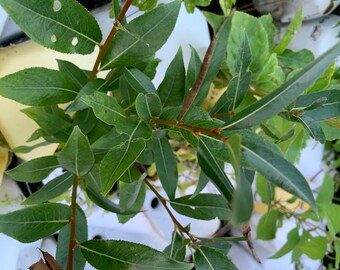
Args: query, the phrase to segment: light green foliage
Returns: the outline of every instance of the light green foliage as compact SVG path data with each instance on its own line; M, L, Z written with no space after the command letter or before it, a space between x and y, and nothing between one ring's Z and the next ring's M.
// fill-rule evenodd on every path
M99 44L102 38L101 31L95 18L80 4L73 0L47 0L42 2L19 0L1 0L0 4L23 30L27 34L34 40L45 47L66 53L90 54L94 49L95 45ZM77 16L70 15L70 11L74 12Z
M27 152L34 148L52 143L59 144L55 154L30 160L7 172L14 180L30 183L40 182L59 166L67 170L27 198L22 204L34 206L0 216L0 231L22 242L33 242L60 230L57 258L64 268L73 259L75 269L83 269L86 261L98 269L193 269L237 269L227 256L231 241L249 240L245 226L241 237L209 239L191 234L189 225L177 221L177 214L204 220L227 220L236 227L248 222L252 214L254 200L252 187L255 176L257 193L262 202L268 205L268 212L263 215L257 227L257 239L272 240L286 217L296 221L297 227L289 232L286 243L272 258L278 258L292 251L292 261L296 261L304 254L313 259L321 259L329 247L334 249L337 266L340 260L340 245L337 239L340 229L339 206L331 203L335 187L334 180L327 174L315 201L308 183L292 163L297 162L302 148L310 137L323 142L339 138L340 99L337 74L333 61L340 53L340 44L336 45L317 60L306 49L296 52L287 48L301 22L301 9L281 41L274 45L276 30L270 15L256 18L240 11L230 12L236 0L218 0L225 16L208 13L204 14L216 33L202 60L192 46L189 64L184 66L184 55L180 47L167 69L165 76L157 90L152 82L159 60L154 56L168 39L175 26L182 1L174 0L162 5L155 1L135 0L134 4L147 12L127 23L125 16L131 1L112 0L112 16L116 18L125 17L113 25L111 37L101 42L101 34L96 19L74 0L50 0L42 1L16 0L0 0L0 3L31 38L44 46L61 52L89 54L100 41L100 51L91 71L85 71L70 61L58 60L59 71L36 67L22 70L0 79L0 95L31 107L22 110L25 115L35 121L39 127L27 141L42 139L31 146L18 146L12 151ZM89 207L93 203L104 210L117 214L119 223L125 223L143 210L147 186L155 194L170 216L175 228L171 242L163 253L142 245L123 241L87 240L87 224L85 215L76 204L83 201L77 196L84 193ZM310 228L310 220L317 221L326 220L329 230L315 236L310 230L319 232L321 228ZM211 0L184 0L187 10L193 13L195 6L208 6ZM71 187L73 191L70 200L72 206L45 202L58 200L61 194L66 194ZM294 196L288 200L277 197L276 185ZM300 205L300 200L312 206L309 210L296 213L291 208ZM221 194L208 193L204 188L211 181ZM194 265L183 262L189 247L192 253ZM152 185L158 178L166 196ZM230 175L225 172L225 163L231 164L234 170ZM194 194L183 193L192 185L197 185ZM116 183L119 189L111 197L107 196ZM71 247L75 246L74 257L67 258ZM119 199L119 204L112 202L112 197ZM339 149L339 142L332 147Z
M188 270L192 269L192 265L190 264L178 262L170 258L158 251L150 248L144 245L132 243L124 241L118 241L110 240L106 241L102 240L92 240L80 244L80 248L84 256L88 261L91 264L99 270L103 270L111 268L124 270L131 269L150 270L162 268L164 269L183 270ZM120 251L124 250L124 252Z

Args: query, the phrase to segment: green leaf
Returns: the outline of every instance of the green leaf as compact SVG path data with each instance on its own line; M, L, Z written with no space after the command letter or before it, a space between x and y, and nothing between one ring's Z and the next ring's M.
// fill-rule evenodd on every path
M199 55L194 47L190 46L191 52L190 60L188 66L186 77L185 86L185 93L188 93L190 89L194 83L198 76L202 62Z
M336 254L335 264L335 268L339 268L340 262L340 240L335 240L334 243L334 250Z
M136 109L138 115L141 119L146 121L153 117L159 116L162 110L162 105L161 101L159 97L156 93L149 93L145 95L143 94L139 94L136 99L135 103Z
M229 258L222 253L219 252L214 249L209 247L201 246L195 253L195 269L198 270L237 270L237 268Z
M211 0L184 0L184 2L186 9L188 13L193 13L195 9L196 4L198 6L208 6L210 4Z
M211 220L217 218L221 220L229 220L231 216L231 212L228 206L228 202L220 195L214 194L203 194L201 193L193 198L189 195L171 200L170 203L173 209L180 214L197 219L204 220Z
M232 246L230 242L233 241L227 238L229 237L224 237L226 238L219 238L205 239L200 242L200 245L216 250L225 255L227 255Z
M324 134L327 141L331 141L335 140L340 139L340 135L339 128L334 125L330 125L326 123L322 122L318 124L320 125L322 129Z
M308 241L298 245L298 248L305 254L310 258L313 260L317 260L321 259L325 256L327 248L328 243L328 239L326 237L318 236L310 239L308 239Z
M215 114L222 112L227 112L234 111L240 104L245 97L251 81L251 72L247 71L249 66L251 62L251 53L248 41L247 35L244 34L241 47L239 49L239 55L235 63L235 70L236 74L231 80L228 85L228 89L222 95L212 109L210 113Z
M74 177L72 174L66 172L50 181L45 185L40 188L39 190L32 194L25 200L21 203L25 205L30 205L42 203L50 200L53 199L62 194L66 191L71 187L73 183Z
M225 54L227 49L228 38L231 26L231 18L230 16L224 20L214 37L214 42L210 44L203 61L207 66L205 72L201 73L202 69L201 67L200 74L196 79L192 86L192 88L186 98L192 100L188 107L182 116L184 116L194 106L199 106L203 103L207 96L212 82L215 78L221 67L223 63Z
M316 207L313 195L307 182L300 172L290 163L280 155L263 146L259 144L254 143L252 144L248 143L247 145L242 145L243 150L244 150L243 154L247 161L251 164L269 181L285 190L290 193L307 202L314 210Z
M155 133L153 141L154 151L154 155L158 176L162 184L162 186L170 199L173 199L175 196L178 180L178 176L177 163L173 152L170 143L166 137L160 137L160 135Z
M267 31L259 19L252 16L243 12L236 11L232 18L232 25L229 36L228 40L227 53L227 65L229 69L232 76L236 76L236 67L235 63L239 56L239 48L241 48L243 41L244 34L246 34L249 42L249 46L252 53L252 62L249 69L255 74L261 71L263 67L269 52L269 48Z
M66 75L59 71L43 68L39 68L38 67L25 69L20 71L6 76L0 79L0 96L14 100L24 105L41 106L64 103L74 99L77 94L77 86Z
M111 90L108 86L108 84L105 80L100 78L95 79L88 82L83 86L70 106L66 108L66 112L69 113L88 108L89 106L84 103L80 98L86 95L90 95L94 93L95 92L101 92L106 93Z
M206 11L202 11L203 14L205 18L213 30L215 34L216 32L223 21L225 17L223 15L219 15L211 12Z
M34 183L39 182L44 179L54 170L60 166L56 156L46 156L44 157L36 158L19 165L13 169L6 172L9 176L17 181L24 182Z
M185 69L183 59L183 55L182 50L183 49L179 48L174 58L170 64L167 70L164 78L157 90L159 96L164 107L169 106L178 106L182 104L185 94L186 96L185 89Z
M257 238L257 239L266 240L270 240L275 238L276 231L278 227L277 224L280 213L276 210L270 210L262 216L258 223L256 232Z
M277 56L278 59L281 64L285 67L294 70L300 68L302 68L314 60L314 56L312 52L306 49L303 49L299 51L293 51L289 49L285 49L283 53Z
M297 118L297 119L303 126L311 137L317 141L318 141L323 144L325 143L325 136L321 127L315 120L308 116L304 114L298 117Z
M332 236L336 236L337 233L340 232L340 205L332 204L328 204L322 203L324 204L319 204L319 208L322 215L326 217L328 222L327 221L327 226Z
M41 128L45 134L44 133L44 137L47 141L54 142L66 142L70 135L73 129L73 126L69 117L62 112L64 111L59 108L54 108L50 107L32 107L21 110L24 113L30 118L36 122ZM46 138L46 135L50 135L50 138Z
M189 244L190 240L183 238L178 234L176 230L174 230L171 241L170 245L169 245L163 250L164 254L168 255L171 258L180 261L184 261L186 253L186 245Z
M110 125L115 125L118 118L118 120L126 119L126 116L124 115L124 111L118 103L116 99L114 97L106 95L107 94L95 92L94 95L86 95L82 96L80 100L92 108L97 118Z
M254 126L277 114L287 106L294 100L309 86L316 80L318 76L326 70L336 56L340 54L340 44L338 44L299 72L292 78L283 84L283 85L260 100L254 103L245 109L238 113L228 121L225 124L224 128L237 129L241 129Z
M65 169L74 174L78 176L84 176L90 171L93 166L95 161L94 156L87 138L81 131L78 126L75 126L71 135L69 139L66 144L61 151L58 156L58 160L61 166Z
M282 54L287 48L293 39L295 35L300 28L302 24L303 16L303 9L302 6L291 21L285 32L283 36L279 42L274 49L274 52L278 54Z
M37 148L40 147L48 145L50 145L50 142L46 141L44 141L30 146L22 145L23 146L18 146L14 148L11 149L11 152L18 153L28 153Z
M224 16L228 16L228 15L230 12L232 8L232 7L236 2L236 0L219 0L219 3L224 15Z
M201 171L199 175L198 182L198 183L195 190L194 194L192 194L191 198L193 198L199 194L200 194L200 193L206 186L210 180L208 176L202 171Z
M59 70L69 77L77 86L79 90L80 89L83 88L87 83L88 82L89 72L85 71L81 69L73 63L65 60L57 59L58 65Z
M68 223L71 216L71 207L62 204L52 203L47 203L22 209L2 215L0 215L0 232L5 234L21 242L26 243L33 242L42 238L49 236L60 229Z
M61 229L58 235L57 249L56 254L56 259L63 268L63 270L67 268L68 257L68 253L70 237L70 224L68 224ZM88 226L86 216L82 209L77 205L76 212L76 240L79 242L83 242L88 240ZM73 270L83 270L85 266L86 261L81 252L80 251L79 247L75 247L74 251L73 266Z
M150 78L138 69L134 68L129 68L128 70L125 66L122 71L127 82L137 93L141 93L145 94L155 92L156 90Z
M90 200L98 206L102 208L107 211L118 214L123 215L127 215L134 214L137 212L133 211L123 211L119 206L108 199L102 196L99 192L95 191L92 187L89 186L86 188L86 192Z
M130 212L135 211L135 213L130 215L119 215L117 216L120 223L125 223L135 216L142 208L144 204L146 194L146 190L144 182L145 175L140 176L138 181L127 183L120 181L119 184L119 205L123 211L128 211Z
M102 194L106 195L110 190L114 184L125 172L137 159L140 155L144 149L146 145L144 139L136 139L134 140L130 140L125 143L118 146L114 148L109 152L105 156L101 162L100 167L100 176L102 184Z
M211 180L225 198L231 203L233 197L234 189L224 170L224 167L219 162L203 140L199 140L199 146L197 152L198 161L201 168L204 172Z
M311 118L316 121L320 121L340 116L340 89L331 89L328 90L316 92L298 97L295 107L298 109L300 108L303 109L313 104L319 100L325 98L324 102L318 106L309 109L304 111L302 115Z
M99 44L102 38L101 31L95 18L81 5L75 1L71 0L47 0L42 2L22 0L0 0L0 4L27 35L35 41L45 47L65 53L90 54L94 49L95 45Z
M80 244L81 250L84 256L91 265L100 270L115 269L128 270L128 269L151 270L161 269L168 270L191 270L194 265L175 261L169 258L161 252L153 249L144 245L116 240L110 240L106 241L102 240L92 240Z
M123 26L127 31L118 31L118 32L108 48L101 64L101 70L111 69L115 67L134 65L138 62L154 54L166 41L174 28L180 8L181 1L174 1L168 4L158 6L152 10L138 17L127 24ZM145 27L146 25L150 26L146 31Z
M141 10L143 11L147 11L152 9L156 6L157 2L157 0L134 0L133 3L135 5Z
M93 149L110 149L115 147L119 145L124 142L126 142L129 138L130 137L126 134L117 132L116 128L113 127L108 133L101 137L92 144L91 147Z
M117 122L116 123L116 128L119 133L123 133L128 135L130 138L130 140L137 138L142 138L146 140L150 138L152 134L152 130L150 126L140 119L136 117L132 116L133 117L126 118L123 122L122 120Z
M262 202L269 204L270 204L273 199L275 198L275 194L270 182L269 182L259 173L257 173L256 176L256 191L257 193L260 197Z
M270 257L272 259L279 258L283 256L293 250L298 244L300 240L299 231L300 230L296 227L289 232L287 236L287 242L283 245L281 249L276 252L275 254Z

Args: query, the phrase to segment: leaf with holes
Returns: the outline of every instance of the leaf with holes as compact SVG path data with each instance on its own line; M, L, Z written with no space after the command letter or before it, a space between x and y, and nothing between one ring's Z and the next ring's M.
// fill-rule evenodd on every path
M84 256L91 265L100 270L113 269L117 269L126 270L130 269L147 270L154 270L158 269L171 270L190 270L194 266L191 264L179 262L169 258L161 252L141 244L133 243L125 241L115 240L90 240L79 245L80 248Z
M252 104L237 114L225 123L224 129L241 129L255 126L268 119L280 112L299 96L306 89L315 82L315 81L329 66L340 53L340 44L336 44L336 45L320 57L304 68L293 77L278 88L260 100Z
M165 43L174 28L179 12L181 1L176 0L168 4L160 5L148 12L136 18L124 26L125 29L118 32L109 47L104 56L101 66L101 70L106 70L114 68L114 67L134 65L139 62L152 55ZM147 30L145 29L145 25L149 26Z
M6 172L9 176L17 181L24 182L34 183L39 182L44 179L54 170L60 166L56 156L46 156L44 157L36 158L19 165L13 169Z
M125 143L118 146L114 148L109 152L105 156L101 162L100 167L100 177L102 184L102 194L106 195L110 190L114 184L137 159L140 155L144 149L146 145L144 139L137 139L133 140L130 140Z
M66 144L61 151L58 156L58 160L61 166L70 172L78 176L84 176L90 171L93 166L95 161L94 156L89 143L88 139L81 131L78 126L75 126L72 133L69 138Z
M69 223L69 219L71 216L71 207L62 204L52 203L47 204L43 204L26 208L2 215L0 215L0 232L5 234L21 242L26 243L33 242L39 239L49 236L60 229L64 226Z
M43 68L36 67L25 69L20 71L6 76L0 79L0 96L2 96L16 101L24 105L41 106L64 103L73 100L77 94L77 86L63 73L59 71Z
M29 196L22 204L26 205L30 205L42 203L50 200L60 195L66 191L71 187L73 183L74 177L73 175L67 172L50 181L45 185L40 188L40 189Z
M221 220L230 220L231 216L231 211L228 206L228 202L220 195L214 194L203 194L201 193L193 198L189 195L171 200L170 203L173 209L180 214L197 219L204 220L211 220L217 218Z
M162 136L158 133L154 133L154 138L153 142L154 150L155 155L154 155L158 176L162 184L162 186L170 199L173 199L175 196L178 180L178 176L177 163L173 151L169 142L167 138Z
M65 53L90 54L94 49L95 45L99 44L102 38L101 31L96 20L84 7L74 0L50 0L38 1L16 0L0 0L0 4L28 36L38 43L45 47Z

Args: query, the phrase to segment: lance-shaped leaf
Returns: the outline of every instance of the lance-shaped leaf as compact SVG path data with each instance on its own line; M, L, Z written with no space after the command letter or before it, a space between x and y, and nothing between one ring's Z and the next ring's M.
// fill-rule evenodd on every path
M69 137L73 129L73 126L70 118L66 118L69 116L64 114L63 110L58 108L40 107L32 107L21 110L24 113L30 118L36 122L44 132L44 137L47 141L54 142L61 142L65 143ZM48 137L45 135L51 135Z
M197 78L199 73L202 62L199 55L198 54L194 47L190 46L191 51L191 55L187 71L185 86L185 93L187 94Z
M109 152L105 156L102 161L100 165L100 176L102 184L102 194L106 195L110 190L114 184L137 159L146 146L144 139L136 139L134 140L130 140L125 143L118 146L114 148Z
M177 230L174 230L171 241L170 245L169 245L163 250L164 254L168 255L170 258L181 261L184 261L186 253L186 245L190 243L190 240L186 239L185 238L180 236L177 232Z
M61 229L58 235L57 249L56 254L56 258L57 260L63 268L61 269L67 269L68 251L70 239L70 224L68 224ZM77 204L76 213L76 240L79 242L83 242L88 240L88 228L86 216L82 209ZM73 269L76 270L83 270L85 266L86 261L81 252L78 246L74 249L74 253L73 262L74 262Z
M314 83L317 78L323 73L340 53L340 43L339 43L299 72L292 78L283 84L283 85L260 100L254 103L236 115L226 122L224 128L233 129L239 129L246 128L257 125L275 115L281 111L300 95L305 89Z
M231 203L233 197L234 189L224 170L223 163L219 162L209 148L206 143L202 140L199 141L199 146L197 151L198 161L201 168L204 172L211 180L225 198Z
M43 204L26 208L2 215L0 215L0 232L5 234L21 242L26 243L33 242L37 240L48 236L60 229L68 223L71 216L71 207L62 204L52 203L47 204Z
M279 258L283 256L294 249L298 244L300 240L299 231L299 229L298 228L294 228L289 232L287 236L287 240L280 250L279 250L273 255L269 258L275 259L273 258Z
M158 136L158 134L155 134L153 142L154 148L154 155L158 176L162 184L162 186L170 199L173 199L175 196L178 180L178 176L177 163L173 152L170 144L167 138Z
M69 77L77 86L79 90L80 89L83 88L88 81L89 73L88 71L85 71L81 69L73 63L65 60L57 59L58 65L59 70Z
M309 117L309 116L303 114L299 117L297 117L298 121L302 124L312 138L321 143L325 143L325 136L321 127L314 119Z
M97 118L110 125L114 125L116 123L117 119L125 119L124 111L115 98L111 96L109 96L103 93L99 93L97 92L93 94L95 95L88 95L82 96L80 100L92 108Z
M277 225L280 214L278 210L270 210L262 216L258 223L257 230L256 234L258 239L266 240L270 240L275 238L276 232L278 227Z
M231 216L231 212L228 206L228 202L220 195L214 194L199 194L193 198L189 195L171 200L170 203L173 209L177 212L183 215L197 219L204 220L211 220L217 218L223 220L229 220Z
M165 5L160 5L152 10L136 18L124 26L125 29L118 32L109 47L102 61L101 68L103 70L111 69L118 66L125 66L134 65L138 62L154 54L165 43L172 31L175 25L181 4L181 1L177 0ZM144 27L149 25L148 30Z
M247 36L248 35L244 34L242 44L239 51L239 55L235 63L236 67L235 68L236 76L232 78L232 79L228 85L228 88L219 99L211 111L212 114L217 114L215 113L234 111L242 101L246 94L250 84L251 80L251 72L247 71L252 59L249 45Z
M237 268L233 263L227 256L220 252L215 249L209 247L201 246L195 253L195 269L200 270L237 270Z
M161 269L166 270L188 270L192 269L193 265L173 260L168 257L161 252L144 245L125 241L115 240L92 240L80 244L80 248L84 256L90 264L99 270L114 269L128 270L128 269L151 270Z
M29 196L22 204L29 205L37 204L45 202L50 200L60 195L66 191L71 187L73 183L74 177L73 175L67 172L63 174L50 181L45 185L42 187L37 191Z
M141 211L144 204L146 194L146 190L144 182L145 175L141 176L138 181L133 182L129 183L126 183L122 181L119 182L119 192L120 196L119 205L121 209L127 212L135 212L134 214L128 215L119 215L117 216L120 223L125 223L128 221Z
M305 106L309 109L304 111L303 116L308 116L316 121L320 121L335 117L340 116L340 89L331 89L329 90L321 91L301 96L297 99L295 107L298 109L300 108L304 110ZM313 108L309 108L307 107L309 106L322 99L323 97L324 99L320 105Z
M78 126L75 126L71 135L69 139L66 144L61 151L58 156L58 160L61 166L70 172L78 176L83 176L90 171L94 164L94 156L87 138L81 131Z
M182 104L185 94L185 69L183 59L183 55L182 50L180 47L177 53L167 69L165 76L162 82L158 87L157 92L161 100L164 107L169 106L177 106Z
M24 105L41 106L64 103L74 99L77 94L77 86L66 75L59 71L43 68L28 68L6 76L0 79L0 95L7 98L14 100Z
M17 181L24 182L34 183L39 182L44 179L54 170L60 166L56 156L46 156L44 157L36 158L19 165L13 169L6 172L9 176Z
M277 186L298 197L310 204L313 209L316 209L314 198L309 186L307 182L300 172L290 163L286 159L280 155L259 144L251 144L251 148L249 148L250 144L246 145L242 144L243 154L247 161L251 164L264 176L271 182Z
M155 87L152 82L150 78L138 69L134 68L129 69L127 68L123 68L123 73L125 78L127 82L137 93L141 93L145 94L156 91Z
M87 194L90 200L98 206L102 208L107 211L118 214L123 215L127 215L134 214L137 212L135 211L123 211L120 206L116 204L110 200L102 196L99 192L95 191L92 187L88 186L86 189Z
M161 101L159 97L156 93L149 93L145 95L143 94L139 94L136 99L135 104L136 110L138 115L141 119L146 121L153 117L159 116L162 110L162 105Z
M0 0L0 4L28 36L38 43L45 47L66 53L90 54L94 49L95 45L99 43L102 38L101 31L95 18L81 5L75 1L65 0L50 0L40 1L14 0Z
M129 138L130 137L126 134L117 132L116 128L113 127L108 133L101 137L92 144L91 147L93 149L110 149L115 147L119 145L124 142L126 142Z
M221 67L224 60L224 56L226 52L228 37L231 25L231 16L229 16L221 25L218 30L213 39L207 51L200 69L200 72L184 102L184 104L180 114L180 118L182 119L190 109L193 106L200 106L207 96L211 83L216 76Z

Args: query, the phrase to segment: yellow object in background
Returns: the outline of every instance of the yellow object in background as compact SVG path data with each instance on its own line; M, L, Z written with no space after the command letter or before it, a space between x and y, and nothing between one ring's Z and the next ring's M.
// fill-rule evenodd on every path
M73 54L64 54L45 48L30 40L17 45L13 45L5 48L0 48L0 78L26 68L33 67L42 67L54 69L57 69L57 64L56 59L63 59L74 63L83 69L91 70L97 54L97 47L94 53L85 56ZM33 145L42 141L38 140L27 144L26 141L38 127L36 123L21 112L22 109L27 107L11 100L1 97L0 98L0 130L11 148L23 145ZM28 160L46 155L52 155L58 145L52 143L51 145L40 147L26 154L17 154L21 159Z

